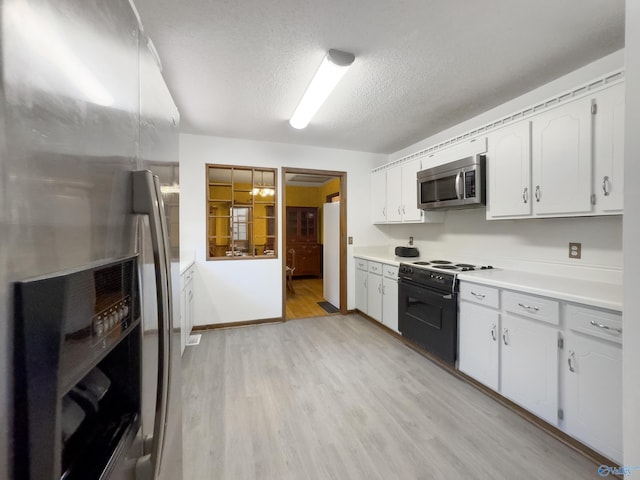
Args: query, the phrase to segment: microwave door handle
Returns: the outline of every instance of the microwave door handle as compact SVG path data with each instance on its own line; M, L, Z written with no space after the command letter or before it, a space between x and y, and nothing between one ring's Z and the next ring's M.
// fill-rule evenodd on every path
M161 464L167 415L170 374L171 343L170 338L172 325L171 290L171 285L167 228L164 207L160 187L159 179L148 170L133 171L133 213L148 215L153 253L156 285L156 294L158 318L158 371L155 416L151 446L151 453L140 459L141 466L138 470L140 474L137 478L156 478Z
M461 193L462 189L460 183L461 178L462 180L463 172L459 171L456 175L455 183L455 187L456 195L459 200L463 200L463 196Z

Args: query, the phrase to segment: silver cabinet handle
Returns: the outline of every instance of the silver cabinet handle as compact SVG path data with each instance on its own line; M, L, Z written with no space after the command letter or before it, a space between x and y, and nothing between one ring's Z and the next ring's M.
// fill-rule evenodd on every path
M615 331L621 334L622 334L622 329L620 328L616 328L610 327L606 325L601 324L595 321L596 320L591 320L590 323L593 326L595 326L601 329L610 330Z
M462 199L461 192L460 181L462 178L463 172L459 171L456 176L455 183L455 190L457 198L461 200Z
M368 279L365 279L364 282L364 287L367 288L368 288Z
M519 306L527 310L536 312L539 311L539 308L534 306L530 306L522 303L518 303Z
M537 185L535 191L535 197L537 202L540 202L541 194L540 187L541 186Z
M478 293L471 291L470 293L475 296L475 297L481 299L483 299L487 296L484 294Z
M509 330L505 328L503 331L502 337L504 345L508 346L509 344L508 331Z
M608 189L609 176L604 176L603 178L602 185L602 189L605 196L609 196L610 194L609 190Z
M383 207L382 212L382 216L385 217L386 217L386 207Z
M173 322L172 315L172 295L168 239L168 231L159 179L148 170L133 171L133 213L148 215L154 261L156 286L158 333L158 369L157 380L156 413L154 422L150 461L154 477L160 469L163 453L167 414L170 377L171 335Z
M380 283L378 286L378 292L382 294L382 286Z
M405 205L403 205L402 208L402 213L405 214L406 214L405 209Z
M492 324L491 333L492 340L495 341L497 340L497 328L496 324Z
M398 215L402 214L401 213L401 208L402 207L398 206L397 211L398 211Z
M525 187L523 190L522 199L523 197L523 203L528 203L528 187Z
M570 349L568 359L568 363L569 371L571 372L575 372L574 361L575 363L575 352L571 350Z

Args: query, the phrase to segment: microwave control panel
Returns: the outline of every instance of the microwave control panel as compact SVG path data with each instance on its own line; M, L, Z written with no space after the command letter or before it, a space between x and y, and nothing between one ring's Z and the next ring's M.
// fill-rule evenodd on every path
M476 170L466 171L464 176L465 180L465 198L476 198Z

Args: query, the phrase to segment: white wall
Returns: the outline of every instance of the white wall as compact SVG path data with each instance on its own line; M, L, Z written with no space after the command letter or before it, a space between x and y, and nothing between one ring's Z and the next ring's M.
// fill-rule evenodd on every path
M395 160L424 149L462 134L530 106L606 74L618 70L623 67L625 58L624 51L620 50L602 58L553 81L463 122L424 139L412 145L391 154L388 161Z
M195 252L196 270L194 287L195 307L195 325L203 325L265 319L282 317L282 258L233 261L207 261L205 246L206 223L205 218L205 163L214 163L274 168L289 167L347 172L347 236L354 236L354 245L380 245L386 241L385 236L371 225L369 218L369 185L371 169L386 157L380 155L351 151L205 136L182 134L180 140L180 163L181 197L180 201L181 249ZM352 246L348 246L348 286L354 283ZM278 174L278 213L281 209L282 181L279 169ZM348 309L354 308L353 290L348 288ZM280 218L278 229L280 249L282 253L282 222Z
M411 235L422 257L434 259L438 257L477 264L490 264L496 267L518 269L533 272L567 276L575 278L588 278L609 283L622 283L622 220L620 216L603 217L485 221L485 208L476 209L446 212L445 224L391 226L387 225L378 227L388 236L391 245L405 245ZM578 260L568 258L568 242L582 242L582 258Z
M623 463L628 466L640 466L640 347L640 297L639 293L640 277L640 207L640 186L637 181L640 171L640 85L640 1L626 1L626 65L627 71L626 94L625 179L625 212L623 224L624 230L624 261L623 374ZM634 469L632 478L640 478L640 471Z

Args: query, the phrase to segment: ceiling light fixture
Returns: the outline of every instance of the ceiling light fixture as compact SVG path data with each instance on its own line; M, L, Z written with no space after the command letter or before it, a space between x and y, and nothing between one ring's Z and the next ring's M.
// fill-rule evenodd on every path
M313 116L323 103L353 62L355 58L353 54L333 49L330 49L324 58L289 122L291 126L297 129L302 129L306 127Z

